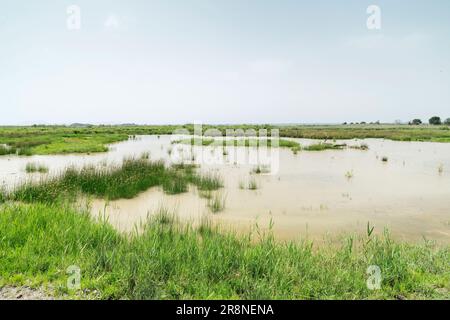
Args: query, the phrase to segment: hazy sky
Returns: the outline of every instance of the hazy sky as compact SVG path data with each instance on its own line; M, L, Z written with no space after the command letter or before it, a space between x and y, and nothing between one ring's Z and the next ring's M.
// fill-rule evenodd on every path
M371 1L233 0L129 0L125 1L99 0L39 0L0 0L0 124L67 123L79 122L98 123L185 123L199 121L206 123L333 123L347 121L382 121L407 120L417 117L426 119L435 114L445 118L450 117L450 0L420 1L407 0ZM367 7L373 4L381 8L381 30L371 30L366 27ZM76 4L81 10L81 29L72 31L67 26L67 8Z

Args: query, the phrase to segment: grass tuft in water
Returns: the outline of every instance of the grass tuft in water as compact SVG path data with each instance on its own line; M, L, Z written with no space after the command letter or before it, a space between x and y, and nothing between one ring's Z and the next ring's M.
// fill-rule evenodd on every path
M193 181L199 190L204 191L210 191L217 190L223 187L223 181L222 177L218 174L214 173L208 173L206 174L200 175L193 177Z
M28 173L37 173L35 172L42 173L48 173L49 170L48 167L42 164L36 163L27 163L26 166L25 171Z
M14 147L12 147L4 145L0 145L0 156L7 155L15 154L17 153L17 149Z
M345 177L349 180L353 178L354 177L354 173L352 169L351 171L347 171L345 175Z
M143 152L140 157L141 159L146 160L150 159L150 153L149 151L147 152Z
M344 145L335 144L327 143L316 143L318 144L314 144L307 146L303 147L303 149L301 150L308 151L315 151L334 150L341 150L346 146Z
M32 150L29 148L20 148L19 150L18 148L18 153L16 153L20 156L29 156L33 155Z
M251 173L258 174L267 174L271 172L271 168L270 165L258 165L252 169Z
M157 223L155 224L164 225L174 225L178 220L178 219L175 213L167 208L163 206L159 206L161 207L157 210L156 214L150 217L150 224ZM145 226L147 227L150 225L148 224Z
M251 177L249 180L248 185L248 189L251 190L257 190L259 187L257 182L255 178Z
M213 194L212 197L208 199L208 203L207 204L212 213L217 213L223 211L225 208L226 199L226 195L223 194L219 192L217 192Z
M367 151L368 149L369 151L369 146L365 143L361 143L360 145L353 145L348 147L352 149Z

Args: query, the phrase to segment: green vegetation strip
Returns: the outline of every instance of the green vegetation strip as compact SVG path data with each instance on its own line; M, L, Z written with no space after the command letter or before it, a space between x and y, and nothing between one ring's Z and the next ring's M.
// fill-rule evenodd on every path
M334 150L341 150L347 146L345 145L341 145L326 143L317 143L319 144L314 144L307 146L304 147L300 150L307 151L315 151Z
M120 166L103 167L87 166L80 169L68 168L58 176L36 182L28 182L18 186L12 192L4 193L2 197L7 200L27 202L40 202L53 203L56 199L69 198L73 199L80 193L112 200L122 198L133 198L141 192L155 186L161 186L166 193L171 194L186 192L189 184L193 184L200 190L216 190L222 187L223 183L220 176L212 174L197 174L194 166L182 164L166 167L163 162L129 158L124 160Z
M270 139L253 139L249 138L245 139L213 139L204 137L206 138L193 138L173 141L172 143L175 143L202 146L216 146L253 147L271 147L274 142ZM284 139L279 139L276 146L278 147L289 148L295 153L299 151L313 151L336 150L342 150L348 147L346 144L341 144L321 142L302 147L298 142ZM359 146L350 146L351 149L367 150L368 149L367 145L363 144Z
M254 138L236 139L213 139L207 137L203 138L193 138L174 141L172 143L186 144L190 145L207 146L220 146L227 147L225 146L246 147L271 147L274 142L270 139L258 139ZM296 148L301 147L299 143L294 141L283 139L278 139L276 147Z
M312 242L280 243L268 235L255 242L250 236L243 236L221 231L207 223L194 227L178 223L176 218L166 210L162 210L152 219L143 225L144 232L122 235L105 222L92 220L88 213L75 210L68 206L55 204L5 204L0 207L0 284L30 285L56 288L56 294L78 295L85 289L98 291L97 298L108 299L350 299L382 298L393 299L400 297L411 298L449 298L449 272L450 253L448 248L439 248L428 242L421 245L396 244L388 235L377 237L370 235L358 238L349 238L340 245L315 248ZM73 264L81 269L81 291L67 290L67 268ZM376 265L382 270L381 290L369 290L366 283L369 276L366 272L369 265Z
M49 169L45 165L37 163L27 163L25 169L27 173L37 173L35 172L42 173L48 173Z
M91 125L85 126L45 126L17 127L0 127L0 155L15 154L24 155L104 152L108 150L107 144L126 140L136 135L170 135L177 129L184 129L192 135L195 127L191 124L181 126L166 125L154 126L125 125L111 126L95 126ZM448 125L437 125L433 126L427 125L416 126L404 125L310 125L244 125L203 125L203 132L210 129L217 129L222 135L226 135L226 130L235 130L235 135L243 135L246 130L253 130L257 134L260 129L268 130L269 135L271 129L278 129L280 137L306 138L323 140L381 138L402 141L419 141L450 142L450 129ZM291 141L280 139L280 147L290 147L295 152L299 150ZM202 140L206 144L211 143L212 138Z
M390 125L373 125L333 126L286 126L280 128L280 137L287 137L311 139L331 140L354 139L364 139L371 138L386 139L398 141L419 141L442 142L450 142L450 128L447 126L416 126L400 125L396 126Z

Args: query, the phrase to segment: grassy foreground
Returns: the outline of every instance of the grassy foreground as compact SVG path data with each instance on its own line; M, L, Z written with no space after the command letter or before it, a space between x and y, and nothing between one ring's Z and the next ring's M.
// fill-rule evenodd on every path
M220 231L206 222L197 228L179 224L171 214L163 210L145 224L143 233L128 235L120 234L104 221L93 221L89 214L62 204L7 204L0 205L0 284L31 284L35 286L52 287L59 294L79 295L81 291L68 291L66 269L73 264L81 268L81 290L89 289L98 291L96 298L157 299L350 299L377 298L449 298L449 272L450 252L448 248L436 248L430 243L412 245L395 243L387 236L379 238L369 236L360 238L349 238L337 248L333 246L316 248L311 242L293 243L276 243L271 236L265 236L255 243L251 238ZM366 285L367 277L366 270L369 265L378 265L382 272L381 290L369 290Z

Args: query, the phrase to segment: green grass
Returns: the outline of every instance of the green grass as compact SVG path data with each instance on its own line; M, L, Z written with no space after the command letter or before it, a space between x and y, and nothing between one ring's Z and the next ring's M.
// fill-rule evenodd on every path
M196 185L199 190L205 191L216 190L223 187L223 180L221 176L219 174L215 173L207 173L205 174L193 177L192 182Z
M251 173L258 174L267 174L271 172L271 166L269 165L258 165L252 169L251 172Z
M141 159L146 160L150 159L150 152L143 152L140 157Z
M297 142L289 140L283 139L278 139L278 143L276 146L271 139L257 139L253 138L233 139L219 139L203 138L205 139L197 138L189 138L191 139L178 140L171 142L174 143L187 144L191 145L210 146L219 146L224 147L228 146L243 147L269 147L274 146L286 148L297 148L300 146Z
M259 187L257 182L255 178L251 177L248 182L248 189L251 190L257 190Z
M18 153L16 148L2 145L0 145L0 156L14 154Z
M88 214L63 205L37 204L6 204L0 207L0 276L2 284L49 286L56 288L56 293L81 294L67 289L67 268L73 264L81 268L81 289L97 290L101 299L366 299L379 298L394 299L400 295L410 299L435 298L448 299L450 278L448 266L450 261L449 247L439 247L429 242L411 245L394 242L388 235L378 237L370 236L349 237L338 244L316 247L311 241L278 243L269 235L256 239L250 236L238 235L220 230L208 224L203 224L197 228L177 223L173 214L164 209L156 213L155 217L144 224L142 233L129 235L120 234L104 221L95 222ZM369 265L378 265L382 272L381 290L369 290L366 285L367 277L366 271Z
M23 148L19 148L17 154L20 156L32 156L33 154L32 150L30 149L32 148L25 147L21 147Z
M27 163L26 166L25 171L28 173L37 173L35 172L42 173L48 173L49 170L48 167L42 164L36 163Z
M351 149L361 150L365 151L369 150L369 146L365 143L362 143L358 145L353 145L347 146Z
M36 182L27 182L15 188L12 192L3 196L14 201L53 203L54 199L69 198L73 199L79 193L112 200L123 198L129 199L152 187L161 186L166 193L171 194L186 192L189 184L194 184L201 190L216 190L223 186L218 176L196 174L194 166L182 165L167 167L161 161L149 161L145 159L124 159L121 165L102 167L87 166L80 169L68 168L58 176Z
M120 132L120 130L106 130L100 127L89 129L72 129L68 127L54 126L43 127L6 127L0 128L0 143L4 143L12 147L17 150L19 155L29 156L35 154L43 155L52 154L85 153L104 152L109 150L106 144L127 140L129 135Z
M137 135L156 135L171 134L177 129L184 129L192 134L194 130L193 124L187 124L180 126L167 125L153 126L141 126L137 125L119 126L88 126L84 127L70 126L49 126L39 125L28 127L0 127L0 144L6 144L14 149L12 154L17 152L22 155L80 153L103 152L108 150L107 144L126 140ZM279 129L279 137L305 138L325 140L342 139L352 139L379 138L402 141L419 141L450 142L450 130L448 126L432 126L426 125L418 126L396 125L273 125L203 125L203 132L213 128L219 130L224 136L227 129L242 130L253 130L266 129L270 135L270 129ZM299 151L298 143L285 139L280 139L279 146L290 148L295 152ZM202 145L210 145L214 142L214 138L206 138L196 142ZM245 146L257 145L256 139L246 138ZM0 147L0 156L7 149ZM194 141L188 139L185 143L191 143ZM269 139L268 145L272 144ZM237 143L236 139L232 142Z
M202 146L208 146L212 144L212 143L216 141L214 139L204 138L192 138L188 139L176 140L172 141L172 144L184 144ZM217 139L216 143L218 141Z
M351 171L347 171L345 174L345 177L349 180L353 178L354 177L354 173L352 169Z
M208 206L212 213L218 213L224 210L225 209L226 201L226 197L224 194L216 192L208 198L207 206Z
M420 126L398 125L323 125L321 126L307 125L280 126L280 137L286 137L327 140L360 139L374 138L401 141L419 141L442 142L450 142L450 130L445 126L430 126L426 125Z

